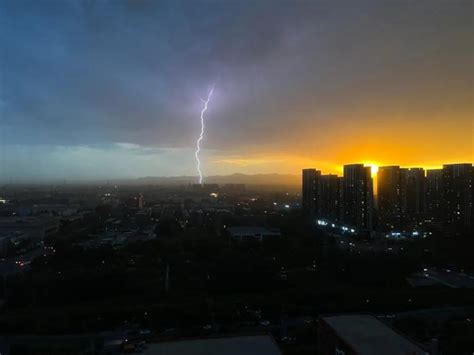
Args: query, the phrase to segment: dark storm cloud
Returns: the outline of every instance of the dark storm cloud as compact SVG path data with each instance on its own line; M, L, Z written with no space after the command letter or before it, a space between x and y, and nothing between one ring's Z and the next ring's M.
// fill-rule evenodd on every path
M25 2L7 1L2 3L1 65L3 76L2 99L5 103L3 124L7 141L14 135L16 142L31 143L77 143L129 141L139 143L169 145L188 143L194 128L189 122L197 95L203 94L213 81L239 81L239 77L231 78L235 71L266 64L281 45L286 28L289 24L283 8L271 11L268 3L253 5L249 2L227 4L223 2L77 1L41 1Z
M0 61L2 86L0 91L1 129L3 143L72 145L122 142L165 147L190 147L195 136L200 95L205 95L211 84L216 83L216 95L210 115L208 146L217 149L231 148L243 143L272 142L277 132L284 130L289 133L317 117L323 120L340 120L338 113L343 107L355 108L374 96L381 105L409 105L413 92L421 93L418 98L422 106L432 106L432 95L423 96L422 91L431 90L440 97L446 84L445 70L457 81L461 92L468 84L462 71L470 59L466 47L472 34L469 1L192 1L155 1L137 0L119 1L65 0L23 1L6 0L1 2ZM310 119L306 113L310 111L317 112ZM452 104L466 97L461 95Z

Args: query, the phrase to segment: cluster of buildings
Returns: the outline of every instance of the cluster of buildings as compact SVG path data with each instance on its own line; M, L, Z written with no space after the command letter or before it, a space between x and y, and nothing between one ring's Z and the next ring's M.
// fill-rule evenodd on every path
M59 335L21 335L0 337L0 351L4 354L13 354L16 349L21 349L25 352L36 353L45 349L80 354L121 354L125 353L151 355L163 354L172 355L199 355L203 354L214 355L244 355L248 354L271 355L279 355L284 354L279 344L270 332L265 331L195 337L191 338L164 337L159 334L153 339L154 333L147 329L140 330L136 329L124 330L117 330L98 333ZM437 354L437 344L433 342L429 344L419 344L395 329L389 324L380 320L374 316L366 314L344 314L319 317L316 322L317 328L317 354L326 355L367 355L376 354L397 355L401 354L418 355ZM308 323L312 324L311 317Z
M53 216L40 216L18 217L14 216L10 217L0 217L0 258L6 257L9 250L14 249L20 249L26 245L36 243L43 240L45 238L55 234L59 229L60 224L58 219Z
M265 240L270 239L277 237L281 237L281 233L279 229L262 227L248 226L236 226L227 228L227 232L228 232L232 240L240 242L249 241L253 240L261 242Z
M373 184L370 167L366 167L362 164L344 165L344 176L340 177L336 175L322 175L320 170L312 169L303 169L303 180L302 203L303 208L310 216L320 218L321 223L328 223L326 221L330 221L333 223L343 223L352 227L356 227L361 230L372 230L373 226Z
M331 175L323 175L317 169L304 169L302 173L303 208L307 214L318 219L319 224L335 223L344 224L346 229L370 232L377 230L383 232L404 233L408 230L416 231L417 227L427 223L445 231L462 233L472 229L473 214L472 189L474 169L471 163L463 164L445 164L442 169L426 170L422 168L402 168L398 166L387 166L379 167L377 175L377 195L374 194L374 185L371 173L371 168L362 164L352 164L343 166L343 176Z

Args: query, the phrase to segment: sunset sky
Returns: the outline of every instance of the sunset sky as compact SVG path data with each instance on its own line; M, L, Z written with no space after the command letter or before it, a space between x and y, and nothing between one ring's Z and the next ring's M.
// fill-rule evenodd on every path
M199 133L201 101L213 84L215 89L207 114L202 156L203 175L241 173L299 173L302 168L315 167L326 173L341 173L341 164L360 162L369 164L435 167L452 162L473 162L473 70L473 2L469 0L369 1L305 1L251 0L205 1L90 0L24 1L6 0L0 2L0 180L97 179L151 176L196 175L194 156L195 143Z

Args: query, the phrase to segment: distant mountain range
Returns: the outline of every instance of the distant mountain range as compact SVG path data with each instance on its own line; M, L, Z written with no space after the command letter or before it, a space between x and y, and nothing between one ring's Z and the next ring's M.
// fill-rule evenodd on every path
M292 186L296 186L301 184L301 176L289 174L244 174L236 173L229 175L222 175L206 176L204 179L204 183L215 184L235 184L258 185L269 185ZM136 179L137 184L177 185L181 185L194 184L198 181L196 176L177 176L175 177L145 177Z
M138 178L115 178L103 180L75 180L71 179L55 180L26 181L6 182L6 184L35 185L51 184L64 185L66 184L71 185L94 185L113 184L136 185L152 185L175 186L195 184L199 181L197 176L173 176L169 177L157 176L149 176ZM287 188L288 187L299 189L301 185L301 176L294 174L279 174L275 173L265 174L249 174L236 173L228 175L213 175L204 177L204 184L217 184L221 185L228 184L244 184L248 186L257 186L262 189L265 186L274 188L275 187Z

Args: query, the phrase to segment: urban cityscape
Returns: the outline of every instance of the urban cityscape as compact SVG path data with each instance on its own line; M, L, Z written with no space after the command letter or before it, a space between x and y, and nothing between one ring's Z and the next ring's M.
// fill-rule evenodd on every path
M469 235L472 231L473 208L472 201L473 168L471 163L463 164L444 164L442 169L400 168L400 166L385 166L377 167L377 194L374 196L374 186L371 167L360 164L344 165L342 178L334 174L323 175L317 169L304 169L302 175L302 207L308 215L319 218L317 225L340 229L344 232L361 235L372 236L376 235L388 238L419 238L426 237L434 231L452 236Z
M360 347L356 337L364 336L374 349L391 347L400 354L466 353L472 349L472 302L474 291L472 220L472 164L447 164L436 170L381 165L373 175L373 167L356 164L344 165L342 178L332 174L325 175L315 169L302 169L302 185L257 185L238 183L181 183L155 184L130 181L126 184L33 185L7 184L0 189L0 232L2 313L0 327L2 351L13 353L79 354L162 353L164 345L176 353L190 353L211 346L221 352L230 347L242 353L331 354L334 346L341 351Z
M474 350L473 53L474 33L473 0L296 0L0 0L0 355L474 355Z

